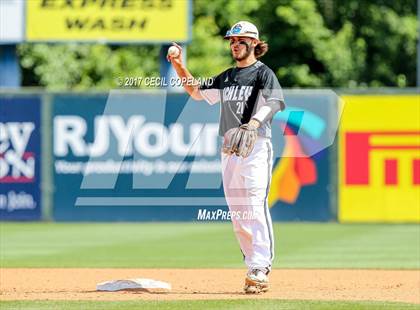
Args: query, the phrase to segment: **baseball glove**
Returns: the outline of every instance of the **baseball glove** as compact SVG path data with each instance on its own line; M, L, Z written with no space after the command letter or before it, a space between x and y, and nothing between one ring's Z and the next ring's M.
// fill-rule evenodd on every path
M257 137L257 128L256 128L249 124L244 124L237 128L233 128L227 131L224 136L224 140L223 144L222 151L227 154L235 154L244 158L248 157L251 153L254 147Z

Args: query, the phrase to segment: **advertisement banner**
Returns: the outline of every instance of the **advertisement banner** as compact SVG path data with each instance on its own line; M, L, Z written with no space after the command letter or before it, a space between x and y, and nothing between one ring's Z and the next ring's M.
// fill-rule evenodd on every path
M190 220L197 217L197 206L203 205L209 210L213 207L225 207L220 172L220 157L217 134L218 128L218 112L216 108L203 103L199 104L180 94L168 94L164 91L142 93L135 91L115 91L107 95L58 95L54 97L53 122L54 180L55 185L54 200L54 219L60 220Z
M339 222L420 222L420 95L355 95L343 97L346 107L340 127L339 166Z
M196 220L200 210L212 211L227 210L221 178L220 147L221 139L218 135L219 105L214 106L192 100L183 94L168 93L164 90L147 92L133 91L112 91L107 95L87 95L73 94L53 95L53 147L54 169L54 219L61 221L82 220L94 221L107 220L159 220L163 221ZM273 141L274 167L270 195L268 200L274 220L292 220L325 221L331 220L329 177L330 146L335 136L337 121L330 121L337 114L335 97L330 94L320 93L309 96L304 94L291 94L288 98L289 107L276 115L273 121Z
M286 104L286 110L276 114L272 123L273 133L272 139L275 157L272 175L272 180L268 200L272 217L276 220L289 221L329 221L335 219L335 213L331 204L333 192L330 167L330 161L335 157L334 150L331 146L335 139L342 108L339 104L339 99L333 91L309 91L295 91L285 92Z
M190 39L191 15L191 5L190 0L124 0L102 1L70 0L32 0L26 2L26 40L31 41L79 41L122 42L185 42Z
M0 220L38 220L41 216L41 196L40 192L41 150L40 117L40 97L18 96L10 97L0 96Z

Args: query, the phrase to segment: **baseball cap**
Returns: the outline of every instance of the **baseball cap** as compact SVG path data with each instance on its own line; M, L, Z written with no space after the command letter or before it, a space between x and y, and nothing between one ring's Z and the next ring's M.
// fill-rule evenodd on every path
M224 39L228 39L231 37L237 36L253 38L259 40L259 33L257 27L253 24L249 22L245 21L239 21L231 27L231 29L227 31L226 36L225 34Z

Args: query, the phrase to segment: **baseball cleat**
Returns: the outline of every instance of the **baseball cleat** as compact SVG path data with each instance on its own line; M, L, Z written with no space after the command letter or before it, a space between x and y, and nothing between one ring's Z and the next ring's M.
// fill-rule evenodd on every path
M244 292L247 294L257 294L265 292L269 290L268 276L261 270L257 269L252 269L252 270L248 272L245 281Z

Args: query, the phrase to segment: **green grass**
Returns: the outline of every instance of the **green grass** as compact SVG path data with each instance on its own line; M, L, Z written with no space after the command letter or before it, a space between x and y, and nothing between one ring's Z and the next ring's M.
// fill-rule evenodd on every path
M257 308L260 310L271 309L306 310L351 310L356 309L360 310L371 309L375 310L390 309L420 309L420 305L402 303L380 302L341 302L286 300L217 300L195 301L136 301L114 302L71 301L14 301L0 302L0 307L2 310L23 309L28 310L43 309L47 310L51 309L76 310L86 309L93 310L114 310L161 309L175 310L194 309L198 309L202 310L209 309L230 309L253 310Z
M0 224L0 267L124 267L147 268L231 268L244 267L241 254L233 233L231 223L102 223L98 224L84 223L4 223ZM275 268L373 268L396 269L420 269L420 225L349 225L337 224L277 223L275 227L276 251Z

